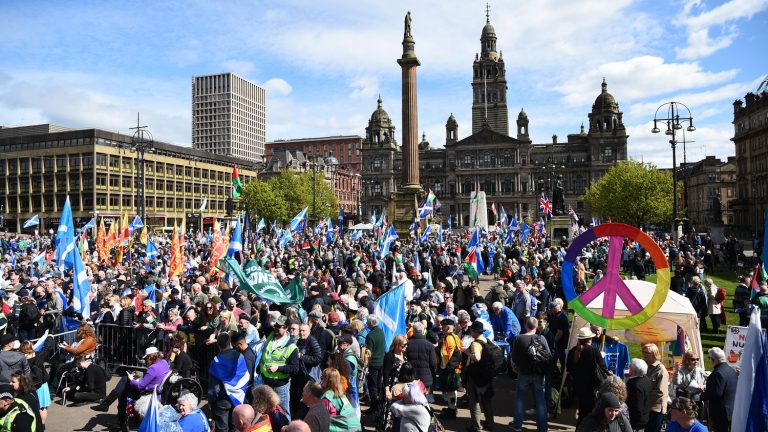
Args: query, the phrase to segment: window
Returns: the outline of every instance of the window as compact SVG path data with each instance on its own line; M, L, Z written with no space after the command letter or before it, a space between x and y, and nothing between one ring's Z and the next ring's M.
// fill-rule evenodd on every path
M473 157L469 154L465 154L463 160L463 167L468 168L472 167L474 165L474 161Z
M99 173L96 177L96 186L99 187L105 187L107 184L107 176L108 175Z
M131 195L123 195L122 200L122 206L125 207L132 207L131 200L132 199Z
M80 155L70 155L69 160L69 165L71 170L76 170L80 169L80 164L81 158L80 160Z
M373 184L373 195L376 196L380 196L382 193L382 186L380 182L377 182Z
M112 156L109 156L109 166L112 168L118 168L120 159L118 156Z
M175 173L175 175L180 177L183 176L183 167L181 166L176 166Z
M68 157L65 156L61 157L57 157L56 160L56 166L57 170L61 171L66 170L67 166L67 158Z
M96 158L95 160L96 166L106 166L107 164L107 155L101 154L96 154Z
M24 175L29 174L29 164L30 166L29 158L21 158L19 161L19 173L20 175Z
M130 177L126 176L122 178L122 187L125 188L131 188L132 182L132 178Z
M109 198L109 206L114 208L118 208L120 205L120 199L119 195L110 195Z
M103 195L101 194L96 196L96 206L99 207L106 207L107 203L107 199L106 195Z
M92 168L93 164L93 156L89 154L83 154L82 157L82 168L84 169L88 169Z
M379 158L375 158L373 162L373 171L381 171L382 169L382 160Z
M119 187L120 183L120 177L118 176L110 176L109 179L109 185L111 188L115 188Z

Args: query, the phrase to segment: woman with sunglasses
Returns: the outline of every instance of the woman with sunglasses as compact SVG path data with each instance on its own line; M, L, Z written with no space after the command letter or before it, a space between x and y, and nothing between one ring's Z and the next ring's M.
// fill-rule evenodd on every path
M666 432L706 432L707 428L700 423L696 418L698 413L699 408L695 402L685 397L676 397L673 401L670 407L670 412L671 420L667 425Z
M673 397L684 397L691 400L700 407L702 406L701 397L706 380L704 370L701 366L700 358L691 351L686 351L682 358L682 364L676 364L676 370L670 382L670 387L669 394Z

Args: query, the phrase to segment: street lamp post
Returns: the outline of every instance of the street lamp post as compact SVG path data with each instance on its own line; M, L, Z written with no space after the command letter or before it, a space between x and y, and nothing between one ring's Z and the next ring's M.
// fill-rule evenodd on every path
M693 133L696 129L693 124L693 119L689 108L681 102L667 102L658 107L654 116L654 126L651 131L655 134L661 131L658 127L659 123L666 125L667 129L664 133L672 138L670 140L672 151L673 195L673 230L677 241L682 234L681 225L678 216L678 206L676 160L676 147L677 143L676 136L677 131L683 129L683 124L688 123L686 130ZM688 115L687 117L680 117L680 107L684 108ZM662 107L666 109L666 117L663 117ZM662 112L660 118L660 111Z
M141 126L139 116L137 113L137 126L130 129L135 131L131 139L131 151L137 153L136 168L136 190L137 212L145 224L147 223L146 216L145 193L145 151L151 151L153 144L153 138L151 134L147 129L147 126Z

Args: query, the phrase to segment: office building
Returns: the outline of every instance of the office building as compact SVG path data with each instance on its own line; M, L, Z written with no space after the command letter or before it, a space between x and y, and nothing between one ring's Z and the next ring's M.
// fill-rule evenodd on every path
M230 156L251 161L261 161L266 140L266 98L265 89L232 73L193 77L192 82L192 140L193 148L220 155Z

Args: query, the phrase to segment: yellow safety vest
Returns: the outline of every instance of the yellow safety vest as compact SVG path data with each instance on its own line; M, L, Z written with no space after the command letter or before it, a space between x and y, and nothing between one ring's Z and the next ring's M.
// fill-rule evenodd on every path
M263 353L260 371L263 377L271 379L284 379L289 377L289 374L282 372L270 372L268 369L269 366L284 366L287 362L288 359L297 348L296 346L289 337L285 345L278 347L274 347L275 335L271 334Z
M14 400L17 405L7 412L5 416L0 419L0 431L5 432L13 432L13 423L16 417L19 413L23 413L32 417L32 427L29 432L36 432L36 417L26 402L20 399L16 398Z

